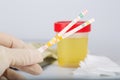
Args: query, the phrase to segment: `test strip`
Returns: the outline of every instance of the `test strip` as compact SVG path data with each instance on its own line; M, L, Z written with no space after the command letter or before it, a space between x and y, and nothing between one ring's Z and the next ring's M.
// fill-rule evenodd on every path
M72 21L72 22L68 24L65 28L54 37L43 46L38 49L41 53L42 52L45 50L49 47L58 42L62 39L62 35L69 29L77 22L82 18L88 13L88 10L86 9L84 10L73 20Z
M61 31L54 37L46 44L46 48L47 46L51 46L57 41L59 41L59 39L63 38L61 37L66 31L67 33L67 30L71 28L73 25L79 21L80 21L80 19L84 17L88 12L86 8L85 10L84 10L73 20Z
M79 26L68 32L63 35L59 36L60 35L56 35L53 39L52 37L52 40L51 40L46 44L38 49L41 53L43 52L49 47L55 44L61 40L73 34L79 30L92 23L95 21L93 17L92 19L89 20Z

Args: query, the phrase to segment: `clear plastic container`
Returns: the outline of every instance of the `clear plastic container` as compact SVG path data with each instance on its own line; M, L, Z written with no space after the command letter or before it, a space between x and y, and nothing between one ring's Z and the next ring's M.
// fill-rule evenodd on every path
M88 49L88 35L90 31L90 26L92 25L89 25L85 27L72 35L60 41L57 45L58 60L58 64L63 67L78 67L81 60L82 61L83 61L87 55L88 51L87 53ZM54 31L58 33L59 32L66 26L71 22L69 21L59 21L61 22L56 22L54 27ZM67 31L69 31L74 28L78 26L84 22L84 21L76 23L73 27L72 25L72 28Z

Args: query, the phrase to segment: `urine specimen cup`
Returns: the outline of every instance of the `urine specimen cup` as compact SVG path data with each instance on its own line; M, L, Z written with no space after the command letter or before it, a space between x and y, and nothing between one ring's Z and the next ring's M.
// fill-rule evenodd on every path
M64 39L57 43L57 49L58 61L58 65L64 67L79 67L80 60L81 61L82 61L86 58L88 51L88 35L91 30L91 25L87 25L89 26L86 26L72 35ZM71 21L57 21L59 22L55 22L54 26L54 30L56 33L56 34L58 33L68 25ZM75 28L83 23L84 23L84 21L80 21L78 22L70 28L67 32Z

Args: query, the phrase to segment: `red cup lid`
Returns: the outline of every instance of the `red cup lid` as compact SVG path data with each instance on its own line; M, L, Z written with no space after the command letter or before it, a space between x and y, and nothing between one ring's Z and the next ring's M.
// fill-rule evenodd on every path
M67 26L71 21L58 21L60 22L55 22L54 25L54 30L55 32L59 32ZM91 25L92 24L88 25L76 32L79 33L86 32L90 32L91 30ZM71 27L67 32L75 28L85 22L86 21L80 21L78 22Z

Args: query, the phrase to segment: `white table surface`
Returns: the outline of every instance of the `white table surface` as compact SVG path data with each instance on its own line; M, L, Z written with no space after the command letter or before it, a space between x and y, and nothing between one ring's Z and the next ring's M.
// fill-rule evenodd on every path
M29 74L21 71L18 71L19 73L23 75L29 80L34 80L32 79L37 80L54 80L52 79L57 80L62 80L66 79L69 80L67 79L72 80L70 79L75 80L81 79L84 80L82 79L87 80L91 79L94 80L92 79L100 80L98 79L102 80L100 79L104 80L105 79L112 80L110 79L115 80L120 80L120 74L119 76L109 77L111 76L102 77L90 76L92 77L88 76L90 77L84 76L77 76L73 75L73 71L77 69L75 68L66 68L58 66L57 62L53 63L55 64L50 65L43 69L43 72L39 75L36 76L32 75Z
M40 75L36 76L31 75L27 73L19 71L20 74L24 75L27 79L32 80L30 79L39 80L37 79L42 80L44 79L45 80L49 79L47 80L51 79L51 80L55 79L53 80L63 79L61 80L66 79L70 79L68 80L73 79L75 80L76 79L89 80L89 79L94 80L92 79L100 80L98 79L102 80L100 79L105 80L105 79L112 80L110 79L115 80L120 80L120 76L112 77L91 77L83 76L85 77L79 76L74 76L72 72L76 69L74 68L67 68L59 67L57 64L57 63L50 65L46 68L44 70ZM93 44L91 48L90 46L90 53L94 55L100 55L109 57L109 58L120 65L120 44L116 43L115 45L115 43L111 44L103 45L105 43L101 44L102 43L98 44Z
M113 79L114 80L115 79L120 80L120 76L112 77L108 76L110 77L98 77L90 76L92 77L82 76L77 76L73 75L73 71L77 68L67 68L59 67L56 62L55 63L45 68L44 70L40 75L34 76L24 72L19 71L19 73L25 76L28 80L32 80L32 79L36 80L40 79L38 80L44 80L42 79L47 80L54 80L52 79L56 80L61 79L61 80L66 79L70 79L68 80L73 79L71 80L75 79L73 80L83 79L81 80L85 79L83 80L96 79L96 80L100 79L104 80L105 79L109 79L107 80Z

